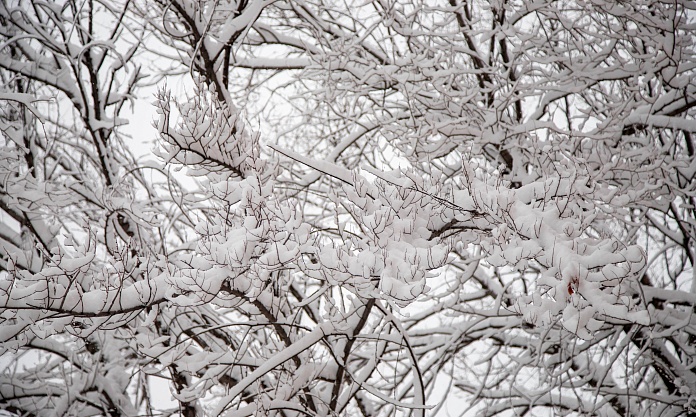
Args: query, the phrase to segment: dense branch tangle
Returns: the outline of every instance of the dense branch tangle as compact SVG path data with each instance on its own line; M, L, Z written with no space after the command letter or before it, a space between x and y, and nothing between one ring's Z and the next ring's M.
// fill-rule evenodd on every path
M695 196L693 35L684 4L652 3L472 1L379 1L355 4L327 1L170 1L156 3L75 1L46 3L27 1L0 6L2 97L10 100L2 115L0 298L1 341L11 364L0 380L1 404L13 414L205 415L435 415L439 403L480 414L549 412L608 415L676 415L693 411L694 371L693 284ZM156 77L190 72L194 86L184 99L161 89L156 100L160 163L137 163L122 143L119 129L126 102L143 82L144 66ZM151 387L154 376L168 380L175 402L162 405ZM184 175L199 182L183 187L176 181Z

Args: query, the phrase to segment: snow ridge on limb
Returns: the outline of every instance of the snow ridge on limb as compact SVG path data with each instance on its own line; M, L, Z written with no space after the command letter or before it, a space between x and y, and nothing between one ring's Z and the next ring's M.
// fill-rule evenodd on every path
M492 223L489 237L481 239L480 244L490 265L499 268L509 268L524 271L531 263L542 269L533 293L517 298L513 309L534 325L549 326L560 315L564 328L589 341L606 320L649 325L650 320L646 305L638 288L638 283L647 265L647 256L639 245L626 245L613 237L591 238L585 233L596 217L591 202L602 195L587 185L590 179L586 177L553 178L529 183L517 189L488 185L470 174L463 190L454 191L454 201L461 206L485 215Z
M330 197L334 204L345 206L355 223L339 224L339 229L346 231L343 245L321 248L315 252L323 267L315 271L333 284L347 285L363 297L376 297L374 283L377 282L381 295L403 307L415 300L427 289L426 280L428 273L444 265L447 258L448 242L433 238L432 230L439 228L444 207L434 196L439 192L434 184L426 184L421 179L398 178L379 173L382 180L372 185L361 175L326 161L318 161L272 145L272 148L290 158L341 182L343 191L341 195L334 193ZM359 233L349 232L353 225Z
M192 168L198 166L199 170L190 171L191 176L203 176L213 173L224 174L225 170L231 175L243 178L253 173L259 173L262 169L258 143L256 137L249 132L239 112L233 105L220 101L216 94L214 85L210 86L202 82L198 82L191 96L183 103L173 100L169 92L159 91L156 104L160 116L156 124L163 146L160 155L167 163L174 162ZM178 113L184 115L174 127L171 123L171 104L172 100L177 108Z
M471 168L467 168L468 180L463 189L454 191L452 203L429 196L432 203L444 216L457 214L462 220L464 212L478 217L480 233L474 238L487 255L485 259L493 266L524 270L530 262L544 269L532 294L519 297L511 308L534 325L547 326L560 317L565 328L589 341L605 320L650 325L646 302L639 297L638 281L647 264L647 257L638 245L626 246L616 239L592 239L583 234L597 216L590 211L587 201L597 199L597 190L587 187L590 178L552 178L529 183L517 189L488 185L476 178ZM355 192L356 184L367 181L362 177L325 161L316 161L286 150L278 150L287 156L342 182L348 199L359 209L351 213L364 227L360 234L369 236L371 230L380 230L396 204L395 192L428 195L408 177L397 177L369 168L369 172L384 181L384 187L369 187L384 201L389 201L389 210L383 213L367 200L365 190L361 195ZM394 278L413 274L400 269L398 259L420 259L424 255L409 257L407 249L398 256L380 259L384 266L380 278L380 289L405 306L410 292L414 298L427 287L414 288L412 284L402 288ZM328 263L333 258L344 259L333 252L321 260ZM389 249L376 245L371 252L389 253ZM453 225L458 222L456 217L442 223ZM375 234L374 241L384 242L381 234ZM471 234L466 232L463 239L471 241ZM408 212L408 218L419 218L414 213ZM402 242L403 238L397 234L394 240ZM418 206L409 195L409 204ZM429 239L431 231L421 236ZM444 261L433 263L439 267Z
M262 347L267 367L253 372L235 384L235 388L218 405L218 412L252 392L271 375L286 379L286 368L303 369L312 374L322 371L308 365L326 352L319 346L329 335L338 339L326 348L349 356L351 352L340 338L354 338L372 313L362 305L383 298L400 305L411 304L425 288L426 271L436 269L446 258L446 246L428 242L429 233L423 224L395 218L390 213L399 201L401 216L411 213L406 207L413 196L401 195L388 183L386 191L365 182L364 178L331 166L324 166L332 173L346 174L342 179L356 186L345 185L358 202L355 211L376 234L368 238L346 237L344 244L322 244L315 229L303 219L296 199L278 191L279 182L264 171L269 161L256 161L249 147L245 159L216 151L244 139L235 135L245 129L227 129L214 142L197 130L186 130L185 126L209 126L202 122L196 107L181 113L176 132L160 128L162 141L170 148L170 163L187 167L193 173L205 173L206 215L192 220L197 241L195 251L169 262L167 299L178 307L193 308L208 305L232 310L256 327L269 329L282 343L282 349ZM199 380L180 389L176 395L183 402L192 401L210 388L216 379L226 377L228 367L191 367L191 357L182 349L167 349L162 338L148 348L161 362L152 370L169 368L198 370ZM283 388L282 399L297 396L308 410L322 405L313 403L315 394L310 378L303 382L297 381ZM303 304L310 321L300 326L291 325L293 312L287 298L287 288L294 289L293 295ZM356 295L354 308L345 310L325 296L338 289ZM302 274L306 276L318 297L308 298L300 295L300 286L291 282ZM216 103L218 98L211 94L210 121L234 107ZM195 158L185 157L200 141L214 144L207 152L199 152ZM333 326L340 326L341 332L327 333L322 320ZM342 392L341 378L335 382L336 400ZM258 410L266 409L267 396L256 393L262 401ZM353 372L344 361L340 366L346 372ZM326 367L333 370L337 365L330 360ZM169 114L164 104L159 106L165 115ZM336 195L335 201L351 202ZM351 340L347 346L363 346ZM325 304L328 311L324 312L317 305ZM372 194L382 194L378 199L371 198ZM422 404L414 403L413 407L422 409ZM257 343L253 338L243 343ZM394 404L408 404L394 399ZM172 124L166 120L160 126Z

